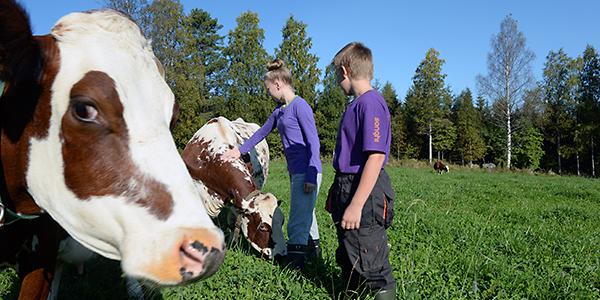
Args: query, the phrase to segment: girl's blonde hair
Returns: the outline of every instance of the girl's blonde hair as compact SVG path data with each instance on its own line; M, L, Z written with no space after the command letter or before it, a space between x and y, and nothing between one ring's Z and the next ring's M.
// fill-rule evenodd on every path
M265 80L272 82L276 80L280 80L285 83L291 86L292 84L292 76L290 71L285 65L283 61L279 59L276 59L267 64L267 72L265 75Z

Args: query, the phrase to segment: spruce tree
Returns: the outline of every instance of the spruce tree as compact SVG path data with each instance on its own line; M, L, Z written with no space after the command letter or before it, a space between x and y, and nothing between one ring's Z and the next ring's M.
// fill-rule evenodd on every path
M392 137L390 154L398 159L406 153L406 124L402 107L395 90L390 82L386 82L382 89L381 94L386 101L391 114L391 129Z
M338 127L348 101L342 90L339 86L336 79L335 68L330 64L325 71L325 76L323 80L323 91L318 95L315 111L315 119L321 145L321 155L327 157L332 157L335 149L336 139L338 132Z
M282 41L279 47L275 52L275 57L283 60L292 73L292 81L297 94L302 97L314 108L314 103L316 99L316 86L319 81L320 71L317 67L318 57L314 54L310 53L312 46L312 40L307 34L306 29L307 25L305 23L295 20L293 16L290 16L282 30Z
M470 90L466 89L457 97L456 120L457 137L456 142L456 151L460 154L462 162L468 162L470 166L475 161L483 158L485 151L485 144L480 132L482 125L480 118L477 111L473 106L472 95Z
M428 156L429 162L432 162L433 143L435 126L439 128L438 133L443 134L451 134L451 130L447 132L439 126L443 126L448 122L439 120L446 117L443 108L447 107L449 97L449 90L445 85L444 80L446 75L442 73L443 59L439 58L439 52L432 48L428 50L424 59L417 68L413 77L413 84L409 90L406 97L406 110L409 117L409 128L413 134L425 137L427 142ZM439 145L443 147L448 144L440 142Z

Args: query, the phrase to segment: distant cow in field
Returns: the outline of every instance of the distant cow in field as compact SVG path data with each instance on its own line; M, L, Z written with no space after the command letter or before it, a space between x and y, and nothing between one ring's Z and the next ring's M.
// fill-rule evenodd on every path
M433 166L434 170L437 171L438 174L442 174L444 172L449 172L449 167L439 160L435 162Z
M221 161L220 157L224 152L234 147L238 147L260 127L253 123L247 123L240 119L231 121L223 117L219 117L210 120L196 132L183 151L182 156L192 177L201 193L210 195L204 202L207 211L211 217L217 217L226 203L233 205L240 217L239 225L245 237L256 250L270 258L274 253L275 242L283 240L283 235L280 231L280 224L274 226L274 218L278 219L282 217L276 198L273 194L260 191L263 186L268 174L269 162L269 150L266 141L260 142L248 156L236 161L230 162Z
M112 10L101 10L70 14L60 19L48 35L33 36L25 10L13 0L0 0L0 82L0 158L0 216L4 225L0 227L0 263L16 264L21 282L20 299L46 299L53 279L60 241L69 234L78 242L102 256L120 261L125 275L160 285L176 285L207 277L214 273L223 261L225 252L223 233L211 220L177 150L169 128L175 105L174 96L164 79L162 67L136 24L123 14Z

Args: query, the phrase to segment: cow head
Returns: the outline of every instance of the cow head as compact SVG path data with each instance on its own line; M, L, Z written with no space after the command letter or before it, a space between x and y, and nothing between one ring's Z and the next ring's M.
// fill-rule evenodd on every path
M273 224L274 217L280 212L277 199L273 194L261 192L260 187L256 185L249 168L242 160L230 162L225 162L220 159L221 154L235 146L239 146L243 141L251 136L259 127L255 124L247 123L240 119L232 122L225 118L219 117L209 121L197 131L182 153L183 159L190 173L195 180L198 190L203 194L209 194L203 199L211 199L204 204L212 216L217 216L224 204L229 202L235 207L241 216L243 233L253 247L261 253L270 257L275 243L281 240L279 236L280 227ZM257 145L257 160L263 170L262 174L266 177L268 170L268 145L263 141Z
M222 231L215 226L203 207L201 198L176 148L169 129L174 107L174 96L162 76L160 64L136 24L119 12L108 10L69 14L58 21L48 36L32 36L25 11L12 0L0 1L0 80L7 82L1 101L1 153L7 194L17 211L30 213L42 210L48 213L75 239L92 250L106 257L121 260L123 269L127 275L166 285L177 284L208 276L215 272L223 260L225 251Z
M278 207L277 199L273 194L260 192L257 189L257 193L252 194L242 201L241 210L242 214L242 218L241 228L244 235L248 240L253 248L266 256L271 257L273 253L273 249L275 245L276 238L273 237L281 235L276 232L282 228L273 223L277 213L281 213Z

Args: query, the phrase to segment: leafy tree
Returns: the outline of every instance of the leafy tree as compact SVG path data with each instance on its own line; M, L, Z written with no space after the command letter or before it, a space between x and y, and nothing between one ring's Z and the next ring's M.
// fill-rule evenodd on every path
M171 88L180 107L179 121L173 132L173 136L178 146L181 150L193 135L207 120L207 116L202 116L202 107L206 104L206 99L202 92L205 85L204 68L196 47L198 37L193 35L194 31L190 26L189 19L184 13L182 4L177 0L155 0L147 7L148 21L147 33L152 41L153 49L155 54L163 64L165 71L165 79Z
M244 12L236 20L238 25L228 33L229 43L223 52L228 62L227 71L228 80L225 93L226 106L222 114L229 118L241 117L248 121L260 123L266 120L273 106L272 100L268 100L263 81L269 56L263 47L264 35L264 30L259 27L259 18L257 14L252 12Z
M283 60L291 71L292 75L292 81L297 94L306 99L308 103L312 105L316 99L316 86L319 81L320 71L317 67L318 57L314 54L310 53L312 46L312 39L307 36L306 30L307 24L296 20L291 15L282 30L282 42L279 47L275 52L275 57Z
M522 168L537 169L539 166L540 160L544 154L543 145L543 135L531 124L529 123L515 135L515 146L514 150L515 160L515 167Z
M546 103L545 117L546 123L545 127L548 135L547 139L554 145L554 151L556 154L558 173L561 174L563 169L562 162L562 158L576 151L570 148L574 146L572 134L576 124L575 115L575 104L576 90L578 82L578 74L576 60L569 58L561 48L558 52L550 51L547 57L544 70L544 91Z
M268 95L264 86L264 76L267 70L266 65L270 58L263 46L264 36L264 31L259 25L259 16L253 12L244 12L236 19L237 23L236 27L228 33L228 44L223 51L228 64L226 68L227 80L224 91L224 101L222 106L218 109L218 113L230 119L242 118L246 121L263 125L275 106L274 102ZM278 156L282 154L281 142L276 134L271 134L267 138L272 156Z
M202 115L201 108L207 97L207 93L203 92L206 86L204 77L206 73L203 54L197 47L202 39L202 35L197 32L205 28L193 27L199 23L189 22L196 18L196 12L187 18L180 2L176 0L156 0L149 4L144 0L107 0L105 4L109 7L121 10L131 15L133 19L140 23L144 33L152 42L154 53L162 64L165 71L165 79L172 90L180 108L179 120L173 132L174 139L179 148L183 148L196 130L206 122L206 117Z
M583 53L581 70L579 75L580 81L580 87L578 101L577 115L578 123L581 124L581 140L588 142L590 155L591 174L595 177L595 145L596 141L595 137L598 135L600 128L597 121L600 119L600 109L599 105L600 97L600 58L594 47L588 45Z
M483 158L485 151L485 146L484 141L480 133L480 129L482 125L481 119L478 112L473 106L471 90L466 89L457 97L456 120L456 127L457 131L456 148L460 154L463 161L468 161L471 166L473 161Z
M442 73L442 67L444 60L439 57L439 52L432 48L428 50L424 60L419 64L413 77L413 84L409 90L406 97L406 110L409 117L409 130L415 135L426 136L428 143L428 152L429 162L432 163L433 139L435 125L442 125L445 123L435 121L443 117L442 107L446 105L449 94L444 82L446 75ZM441 128L438 133L443 132Z
M433 135L432 144L438 152L438 159L444 159L444 153L448 152L453 149L456 138L456 129L452 121L447 118L439 118L434 120L433 125L434 130Z
M544 116L546 105L544 97L544 91L542 86L536 84L534 87L526 91L523 98L523 104L518 113L520 122L523 123L523 127L526 127L530 125L538 129L543 129L544 125Z
M504 127L506 142L506 167L511 168L512 142L512 138L515 130L514 125L514 118L517 110L521 103L523 94L532 82L533 78L530 65L534 58L534 53L530 50L526 48L526 42L524 34L517 29L517 21L509 15L502 22L500 26L500 34L492 36L491 45L492 50L488 54L487 62L488 66L488 73L486 76L478 75L477 80L480 92L494 101L493 107L494 111L493 115L498 126Z
M339 123L349 99L344 94L342 90L337 83L336 79L335 68L331 64L326 67L325 74L323 81L323 91L318 95L315 111L315 119L321 145L321 155L326 156L332 156L335 149L336 139L338 131Z
M145 0L104 0L104 6L113 9L118 10L130 16L140 27L142 31L146 34L149 21L147 12L148 2Z

